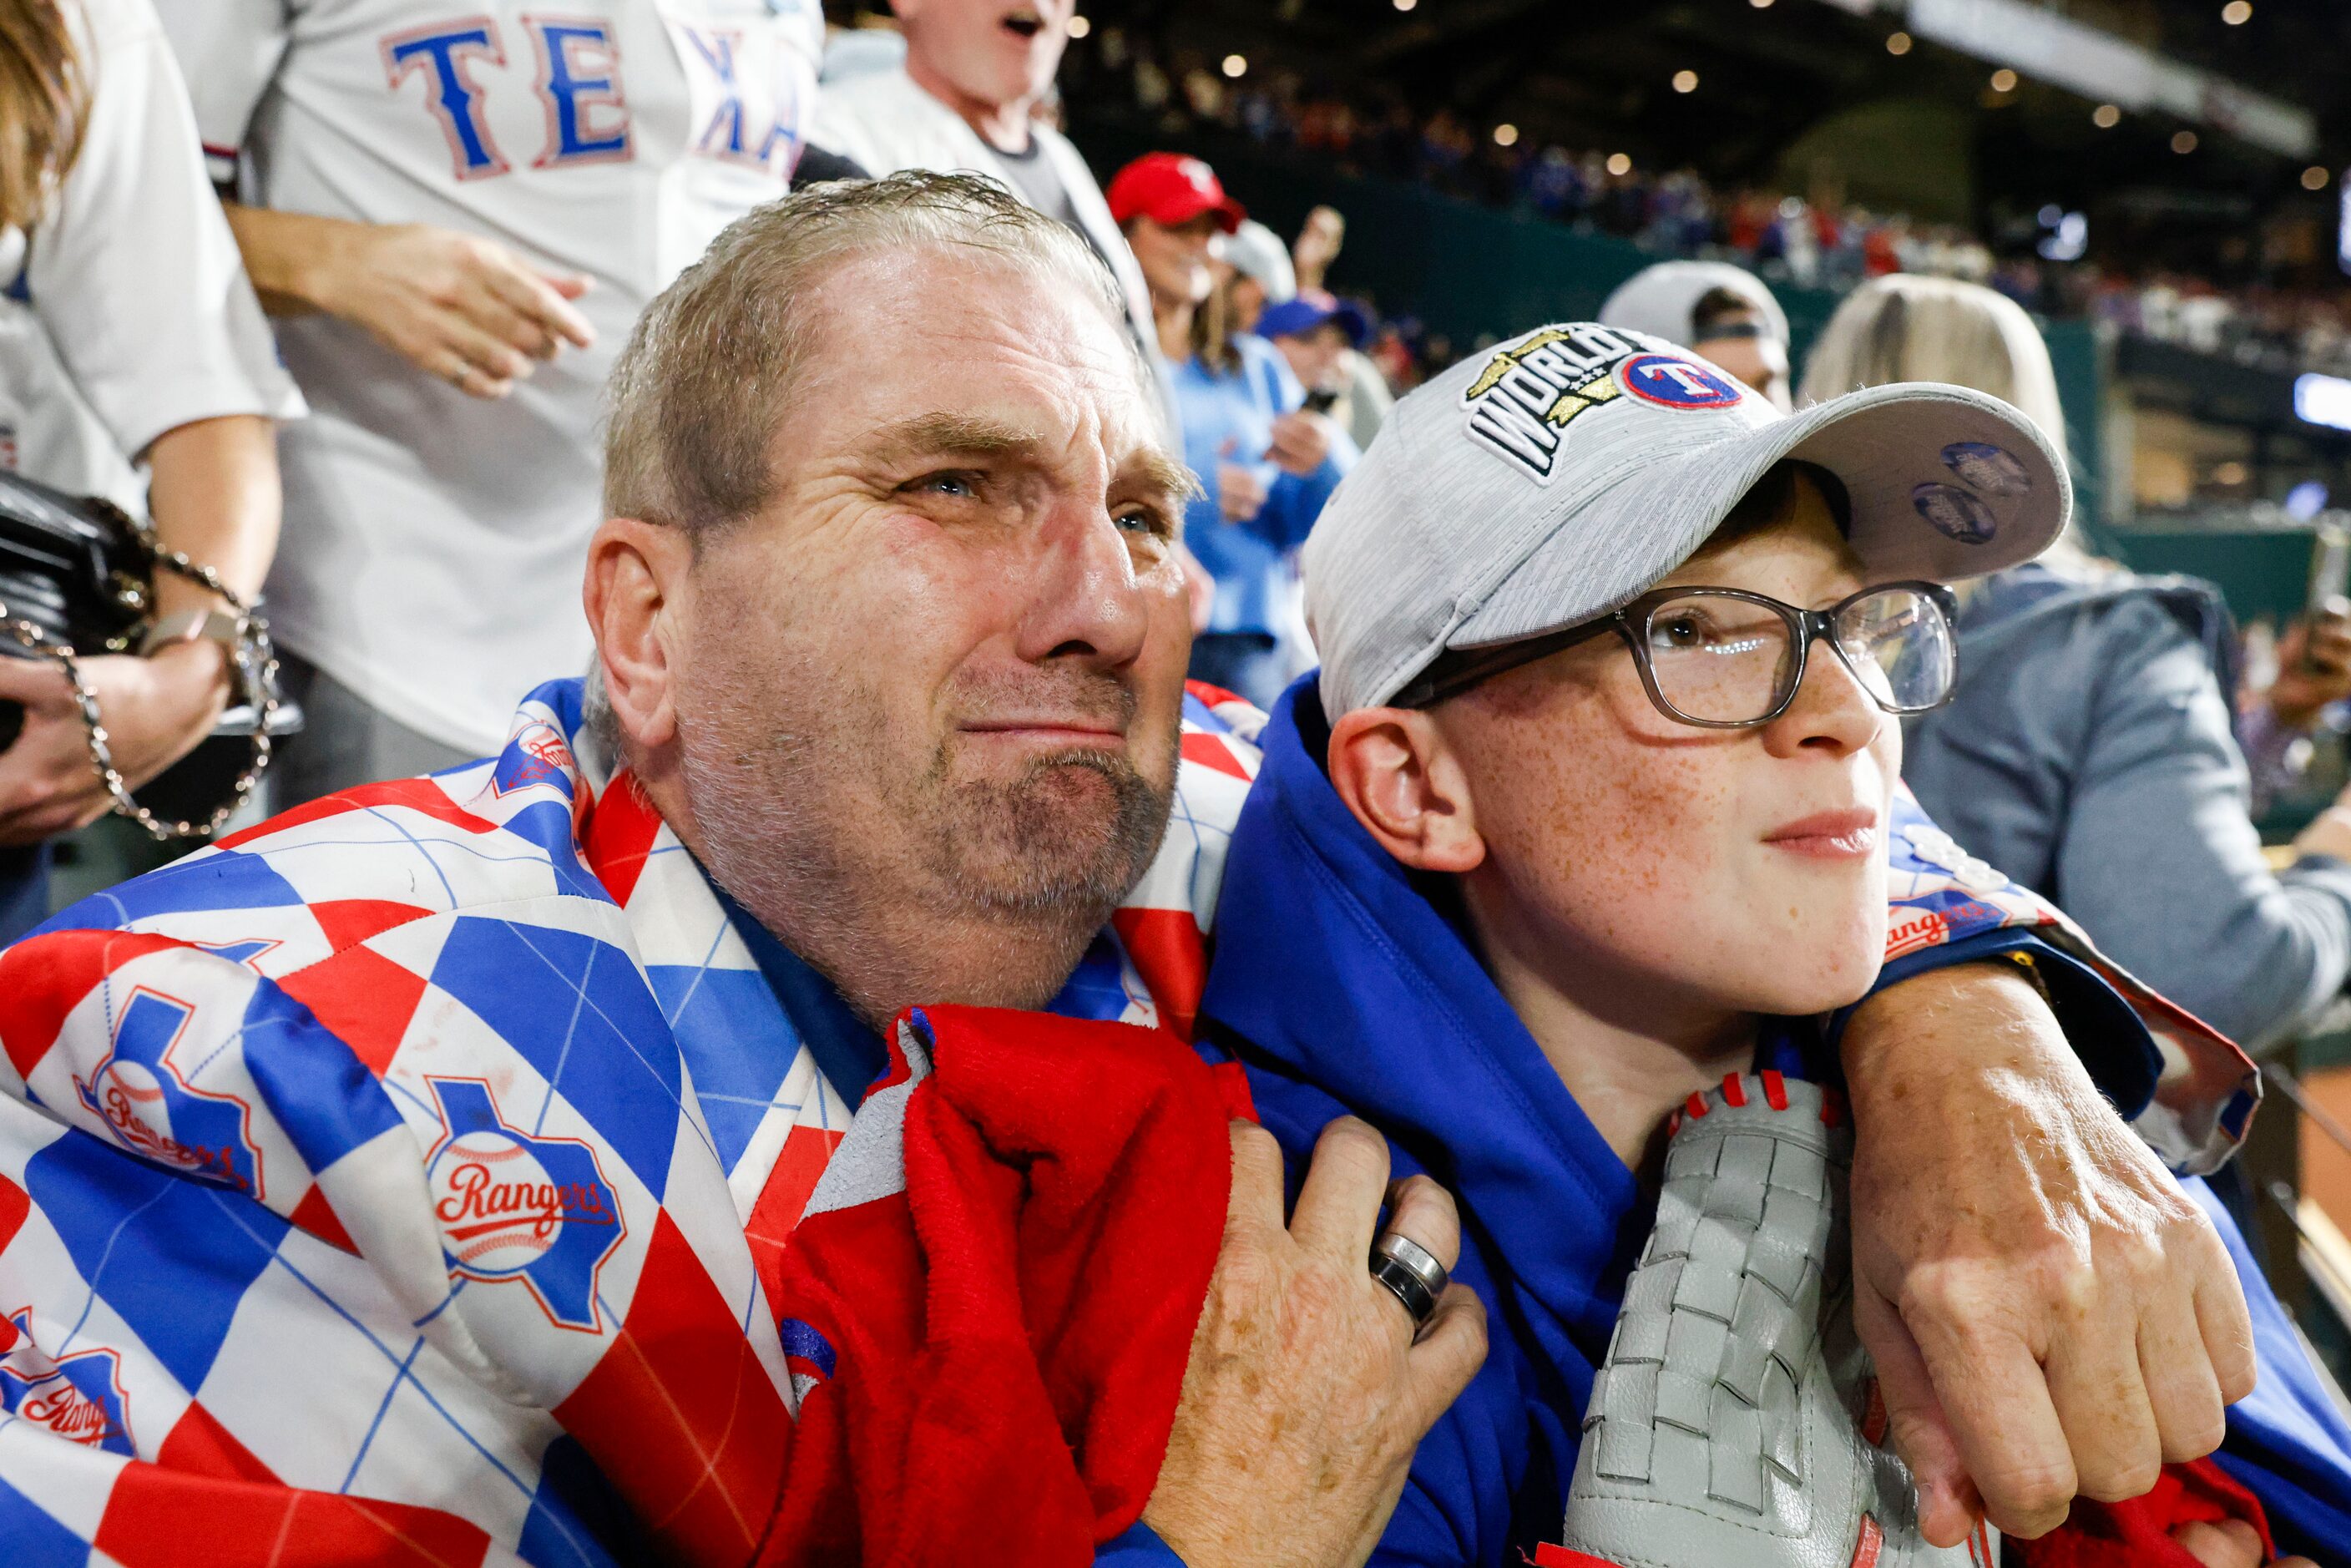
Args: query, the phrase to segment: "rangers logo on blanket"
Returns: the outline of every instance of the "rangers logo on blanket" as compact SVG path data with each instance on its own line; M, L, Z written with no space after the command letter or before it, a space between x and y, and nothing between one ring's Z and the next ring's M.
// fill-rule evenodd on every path
M33 1343L30 1308L23 1308L0 1323L0 1406L17 1419L67 1441L128 1456L134 1451L128 1429L119 1354L110 1348L90 1348L52 1359Z
M194 1088L186 1080L174 1053L195 1008L189 1002L141 986L134 988L115 1022L111 1050L87 1079L74 1077L75 1089L83 1104L104 1119L129 1148L157 1162L265 1199L260 1151L250 1138L251 1106L235 1094Z
M590 1145L574 1139L533 1135L505 1122L486 1083L478 1080L428 1078L446 1130L428 1158L426 1177L453 1273L488 1283L520 1279L557 1325L600 1333L603 1327L596 1287L599 1269L626 1234L619 1205Z

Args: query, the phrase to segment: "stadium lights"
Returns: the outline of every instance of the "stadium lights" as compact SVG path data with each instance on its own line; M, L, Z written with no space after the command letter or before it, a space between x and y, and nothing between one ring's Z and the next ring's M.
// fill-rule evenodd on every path
M2314 165L2303 171L2300 181L2304 189L2313 192L2323 191L2330 182L2330 172L2323 166Z
M1605 164L1606 172L1613 176L1623 177L1630 173L1633 166L1632 159L1625 153L1618 152L1609 155Z
M1896 31L1887 37L1886 47L1889 54L1898 57L1906 55L1911 51L1914 40L1907 32Z
M2176 132L2171 139L2170 147L2175 153L2184 155L2193 152L2199 144L2199 138L2196 132L2187 130L2182 130Z
M2095 125L2101 129L2112 129L2119 123L2121 117L2121 110L2118 105L2106 103L2098 106L2094 111L2092 118Z
M2253 8L2249 0L2231 0L2222 7L2221 17L2225 25L2233 26L2241 25L2251 19Z
M1496 125L1492 132L1492 139L1497 147L1509 148L1516 144L1520 134L1518 129L1514 124L1505 122Z
M1243 56L1236 53L1226 56L1222 62L1222 72L1228 78L1240 78L1248 70L1248 62Z
M2295 379L2294 407L2297 417L2307 423L2351 432L2351 380L2315 373L2304 373Z
M1993 91L2003 94L2012 92L2017 89L2019 78L2016 71L2003 67L1995 70L1991 76L1990 84Z
M1750 0L1750 6L1759 10L1771 8L1775 0Z
M1393 0L1395 9L1401 13L1407 13L1413 10L1418 0Z
M1091 23L1085 16L1072 14L1066 26L1067 35L1072 38L1082 38L1088 36L1091 30Z
M1689 94L1698 89L1699 78L1694 70L1683 69L1677 72L1672 78L1671 86L1677 94Z

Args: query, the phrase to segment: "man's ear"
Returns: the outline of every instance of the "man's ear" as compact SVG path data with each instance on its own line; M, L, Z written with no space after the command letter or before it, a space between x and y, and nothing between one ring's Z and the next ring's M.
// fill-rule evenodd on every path
M668 745L676 734L674 678L680 654L692 543L683 529L630 517L607 518L591 538L583 589L583 607L594 638L612 712L622 734L641 748L653 749Z
M1465 772L1437 723L1424 711L1383 707L1349 712L1333 724L1328 757L1329 774L1343 802L1387 852L1412 870L1458 874L1475 869L1485 858L1487 849L1479 831Z

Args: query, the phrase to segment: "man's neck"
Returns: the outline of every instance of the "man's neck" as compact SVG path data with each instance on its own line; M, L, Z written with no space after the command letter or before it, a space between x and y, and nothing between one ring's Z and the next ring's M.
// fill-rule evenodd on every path
M1029 150L1032 133L1030 114L1037 99L1026 97L1005 103L991 103L970 95L929 66L919 51L910 50L905 68L908 77L925 92L955 111L989 147L1010 155L1023 155Z
M1643 1173L1663 1154L1662 1130L1669 1113L1687 1099L1749 1064L1755 1035L1754 1017L1667 996L1663 987L1635 974L1611 973L1595 958L1531 952L1531 943L1484 941L1486 964L1497 985L1594 1127L1626 1166ZM1489 925L1472 916L1485 929L1528 932L1526 922Z

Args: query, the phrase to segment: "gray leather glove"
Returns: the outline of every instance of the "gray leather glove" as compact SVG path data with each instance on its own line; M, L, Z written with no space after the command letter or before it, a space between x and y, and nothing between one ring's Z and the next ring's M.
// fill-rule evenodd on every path
M1852 1133L1842 1105L1816 1085L1768 1073L1734 1075L1677 1114L1656 1227L1635 1272L1588 1408L1558 1555L1542 1559L1656 1568L1956 1568L1995 1562L1988 1536L1954 1549L1934 1549L1917 1533L1915 1485L1905 1465L1886 1448L1871 1364L1852 1331L1846 1216Z

